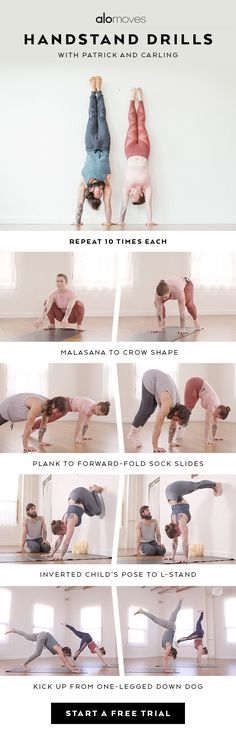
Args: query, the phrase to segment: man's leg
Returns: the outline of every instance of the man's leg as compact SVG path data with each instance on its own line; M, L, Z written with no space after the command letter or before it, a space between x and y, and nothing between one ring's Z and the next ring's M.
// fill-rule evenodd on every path
M43 553L49 553L51 549L51 545L49 543L42 541L40 545L40 552Z
M140 547L141 550L143 554L147 555L151 555L162 556L165 554L166 550L164 546L160 544L159 544L155 541L151 541L153 542L141 542Z
M79 301L76 301L75 305L73 307L69 316L68 321L70 323L76 323L78 327L82 322L84 317L85 311L85 309L83 303Z
M144 426L149 418L153 413L157 407L157 403L154 395L149 392L146 388L142 382L142 394L140 406L138 411L133 421L132 426L137 428Z
M36 553L40 552L40 542L36 540L27 540L26 543L28 548L30 552Z
M109 151L110 149L110 134L107 122L106 115L106 111L103 94L100 90L97 93L97 116L98 124L98 140L97 145L99 149Z
M97 101L96 92L92 91L90 96L89 105L88 120L86 128L85 137L85 143L86 151L93 150L97 148L98 125L97 114Z

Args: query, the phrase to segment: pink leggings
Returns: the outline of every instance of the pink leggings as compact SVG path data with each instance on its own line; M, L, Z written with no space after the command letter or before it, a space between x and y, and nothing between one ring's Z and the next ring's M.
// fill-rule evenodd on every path
M142 156L148 159L150 154L150 143L148 134L145 125L145 112L143 102L139 100L137 111L134 102L132 99L130 102L128 117L129 125L125 142L125 153L127 159L133 156Z
M185 303L187 310L193 319L194 320L198 319L197 318L197 310L196 306L193 301L194 297L194 287L192 281L189 280L186 284L185 289L184 287L185 299ZM163 319L165 319L166 315L166 311L164 303L163 305Z
M77 325L81 325L84 315L85 311L83 303L77 300L72 309L68 319L68 323L77 323ZM51 325L55 325L55 319L61 322L66 314L57 306L56 302L53 302L52 306L47 314L47 316Z
M186 384L185 386L184 399L184 404L188 409L192 411L194 408L196 404L199 399L199 393L202 388L204 382L202 378L196 377L192 377L194 378L189 379Z

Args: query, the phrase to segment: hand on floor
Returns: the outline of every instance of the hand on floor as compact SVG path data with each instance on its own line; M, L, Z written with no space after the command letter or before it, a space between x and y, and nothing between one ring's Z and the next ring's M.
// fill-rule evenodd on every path
M28 449L23 449L24 454L25 453L30 452L38 452L37 448L33 447L34 446L29 446Z
M168 452L163 448L158 447L155 449L153 449L153 453L163 453Z

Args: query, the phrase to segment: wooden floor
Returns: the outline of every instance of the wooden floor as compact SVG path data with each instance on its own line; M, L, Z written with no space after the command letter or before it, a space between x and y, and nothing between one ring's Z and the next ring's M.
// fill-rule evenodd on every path
M201 326L203 330L196 332L182 338L180 337L177 341L185 342L236 341L236 315L228 315L226 316L199 316ZM118 340L127 340L132 337L146 331L157 330L157 322L155 316L147 317L120 317L119 321L118 336ZM178 317L168 317L166 321L166 325L178 325ZM188 327L192 326L192 322L187 317L186 324ZM155 334L153 337L155 343L159 336Z
M112 325L112 317L85 317L84 321L82 326L85 332L79 333L76 336L68 338L68 342L107 341L111 341ZM0 341L12 340L22 336L27 336L27 333L32 333L35 329L35 318L20 318L16 319L10 318L0 318ZM59 323L55 323L57 327L60 327Z
M114 224L110 226L104 226L100 223L85 223L81 226L71 223L24 223L20 222L8 223L0 223L0 231L56 231L100 231L138 231L136 232L145 231L232 231L236 230L236 224L222 224L213 223L193 224L195 223L174 224L160 223L151 227L144 224L127 224L123 226L119 224Z
M180 650L176 660L174 661L170 658L171 663L170 665L171 671L169 674L164 672L163 665L163 657L125 659L125 671L126 675L130 674L159 676L159 674L166 676L174 674L187 677L190 676L236 676L236 660L218 659L210 659L204 656L202 659L202 665L200 668L197 666L195 653L193 648L193 659L181 657Z
M174 565L173 561L165 560L165 557L159 556L135 555L135 548L129 549L119 549L118 552L117 564L140 565L160 565L158 564L167 565ZM236 563L236 560L232 558L231 559L217 556L204 556L200 558L193 558L189 557L188 562L189 564L204 563L215 563L227 564ZM183 555L179 553L175 558L175 565L180 559L182 561ZM171 554L170 552L165 554L168 558Z
M23 659L0 659L0 676L29 676L39 674L50 675L61 675L63 678L68 676L72 678L81 676L81 675L98 676L119 676L118 662L114 659L107 658L108 665L112 667L106 667L101 663L99 661L96 655L92 658L83 658L79 657L76 662L77 667L81 670L78 674L72 673L62 666L57 656L53 656L49 658L41 657L30 663L27 671L21 670L9 673L5 671L14 668L20 669L24 660ZM35 646L33 642L31 646Z
M219 436L225 440L217 442L213 445L204 445L204 422L191 421L185 431L183 441L180 447L168 449L168 422L164 423L164 425L159 442L160 447L164 447L167 452L182 453L192 453L198 452L212 454L236 452L236 423L230 423L226 421L218 423L219 431ZM140 432L140 439L142 443L142 447L136 450L127 437L130 428L130 424L124 423L123 426L125 452L146 453L152 453L152 437L153 423L147 423Z
M118 452L118 446L117 429L115 423L107 423L92 422L89 431L89 435L92 439L85 441L81 444L75 445L73 441L75 428L75 423L71 421L63 421L59 420L49 425L45 437L45 442L50 443L49 447L45 447L41 452L38 447L37 438L37 432L32 434L29 445L35 447L40 453L77 453L77 454ZM22 452L23 445L22 442L22 435L25 423L19 422L14 425L12 432L9 423L0 426L0 452L7 453Z

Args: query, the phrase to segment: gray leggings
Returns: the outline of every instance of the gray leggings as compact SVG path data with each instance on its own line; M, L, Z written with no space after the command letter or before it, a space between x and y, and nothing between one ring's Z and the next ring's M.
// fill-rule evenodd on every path
M30 634L25 632L14 629L14 633L24 637L25 639L30 641L37 642L36 648L34 652L31 657L30 656L26 662L25 660L25 666L29 663L40 656L44 648L48 649L52 654L57 654L53 648L54 646L59 644L51 634L47 632L43 631L38 633L34 633Z
M29 550L31 552L49 553L51 548L50 544L43 541L43 538L35 538L37 539L26 540L26 543Z
M157 624L166 629L174 633L176 629L176 619L179 611L182 605L182 600L180 600L177 606L170 616L170 619L168 620L154 616L154 615L148 612L143 612L147 617Z
M97 92L92 92L90 97L89 106L89 114L85 136L85 143L86 151L105 150L110 152L110 134L106 119L106 112L103 95L101 91Z
M148 391L142 381L142 393L140 406L132 424L135 428L143 427L149 418L155 410L157 406L157 402L154 395Z
M176 501L176 502L182 498L182 495L186 495L194 492L195 490L200 489L211 488L215 488L216 482L208 480L203 480L199 482L185 481L177 481L170 484L166 487L166 496L168 501Z
M141 542L140 545L140 549L143 554L152 556L150 555L162 556L166 553L166 549L163 545L158 543L154 540L154 541L145 542Z
M81 502L84 506L84 510L87 515L91 517L101 515L104 510L104 504L103 500L98 492L94 491L90 492L89 490L84 487L79 487L71 492L68 501L71 502L77 503Z

